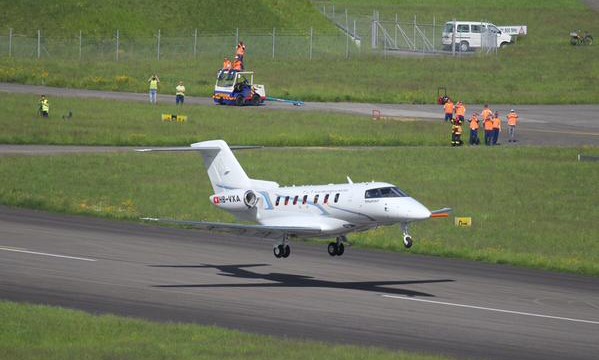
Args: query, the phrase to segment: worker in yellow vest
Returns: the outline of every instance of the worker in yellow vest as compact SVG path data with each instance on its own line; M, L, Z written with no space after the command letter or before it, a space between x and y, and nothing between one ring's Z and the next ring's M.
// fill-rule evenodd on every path
M45 95L41 95L39 103L39 112L42 117L47 118L49 117L49 102Z
M177 86L176 87L176 105L180 105L179 104L183 105L184 102L185 92L186 91L185 86L184 86L182 81L179 81Z
M464 143L461 139L462 131L462 123L460 120L456 119L452 119L451 121L452 125L452 140L451 142L452 146L460 146Z
M508 142L516 142L515 137L515 128L519 120L519 116L518 115L515 111L514 109L511 109L509 114L506 116L508 121L508 132L509 138Z
M149 87L149 92L150 102L151 104L155 104L157 103L157 99L158 85L160 82L159 77L155 74L148 79Z

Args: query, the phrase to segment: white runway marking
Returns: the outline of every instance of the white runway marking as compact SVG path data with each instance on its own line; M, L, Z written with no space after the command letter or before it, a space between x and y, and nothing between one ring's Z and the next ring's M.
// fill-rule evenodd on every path
M406 297L402 296L386 295L381 295L382 297L405 300L436 304L458 307L468 308L489 311L505 313L528 316L560 320L576 322L592 324L599 325L599 321L596 321L580 319L563 317L547 315L532 313L516 311L485 307L453 303L437 301Z
M24 249L12 248L4 247L0 247L0 250L7 251L22 253L38 255L54 257L61 258L69 259L86 261L90 261L94 262L98 260L94 259L79 257L70 256L55 254L39 252L31 251Z

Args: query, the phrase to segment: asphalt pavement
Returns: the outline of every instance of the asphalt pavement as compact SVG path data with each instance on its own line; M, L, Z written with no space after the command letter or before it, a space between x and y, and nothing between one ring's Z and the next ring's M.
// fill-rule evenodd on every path
M56 215L43 212L0 207L0 299L65 306L97 313L112 313L160 321L192 322L272 335L348 344L366 345L470 358L501 359L596 359L599 349L599 279L449 259L350 249L341 257L330 257L323 246L293 242L291 258L274 259L271 242L258 239L211 235L198 231L158 227L85 217Z

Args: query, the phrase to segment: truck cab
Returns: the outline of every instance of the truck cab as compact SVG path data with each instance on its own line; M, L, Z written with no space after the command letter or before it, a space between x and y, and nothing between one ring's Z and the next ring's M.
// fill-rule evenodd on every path
M239 106L248 105L260 105L266 100L264 85L253 84L253 77L254 73L249 71L236 71L220 70L217 74L216 82L213 97L214 103L222 105L235 105Z
M512 42L511 35L502 32L498 27L491 23L470 21L450 21L445 24L442 36L442 43L445 50L450 50L453 43L457 51L465 52L474 49L484 47L489 48L504 47Z

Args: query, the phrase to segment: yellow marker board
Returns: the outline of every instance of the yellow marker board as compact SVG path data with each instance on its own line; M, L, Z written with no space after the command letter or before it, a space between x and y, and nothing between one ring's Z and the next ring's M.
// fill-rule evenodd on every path
M166 114L162 114L162 121L169 122L181 122L179 123L185 122L187 121L187 117L186 115Z
M472 218L470 217L455 217L454 220L455 226L462 227L471 227L472 223Z

